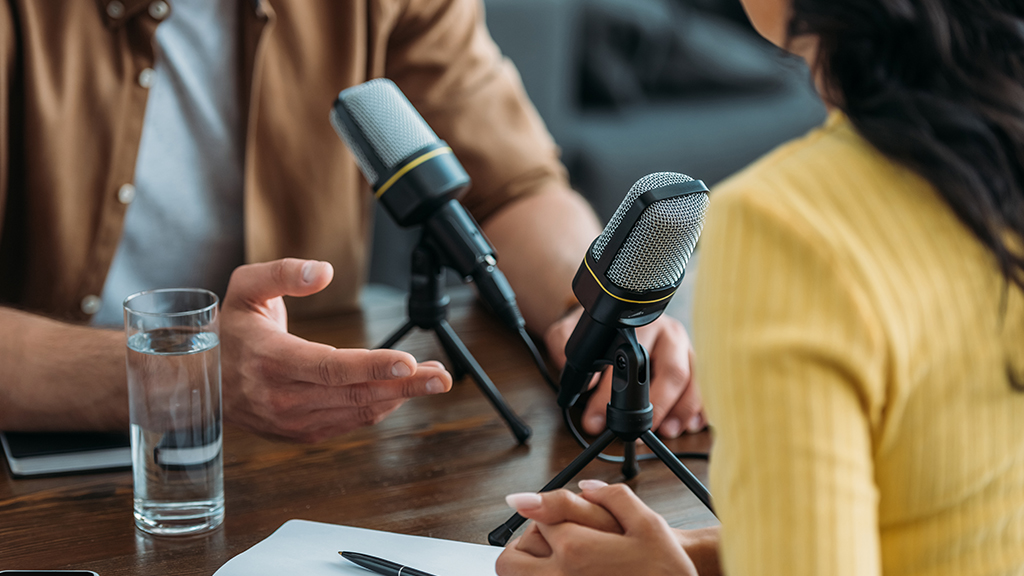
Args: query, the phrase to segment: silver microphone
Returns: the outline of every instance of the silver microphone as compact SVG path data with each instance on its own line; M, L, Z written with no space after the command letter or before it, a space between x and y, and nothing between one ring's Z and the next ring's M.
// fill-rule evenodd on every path
M391 80L380 78L341 91L330 113L330 118L332 125L353 153L361 170L373 188L379 188L383 176L391 172L417 151L442 142L422 118L404 95Z
M420 225L445 266L455 271L465 280L473 279L483 300L506 325L517 332L525 325L510 284L497 266L497 253L475 221L458 200L471 183L469 177L449 146L437 136L395 84L389 79L375 79L342 91L334 102L330 115L332 125L351 151L379 201L394 220L403 227Z
M608 350L620 329L631 329L651 323L661 315L683 279L687 262L698 241L709 202L708 190L704 183L682 174L665 172L648 175L635 183L599 237L592 243L573 281L573 291L585 309L565 348L567 361L562 375L558 401L563 408L574 404L591 376L606 359Z
M599 237L594 242L590 251L595 261L600 261L616 232L624 225L629 226L629 233L618 249L608 267L607 278L614 286L637 293L663 289L678 284L682 279L686 265L700 235L709 199L706 190L663 199L648 205L636 222L622 222L639 197L648 192L674 185L696 182L693 178L680 173L663 172L647 175L634 184Z

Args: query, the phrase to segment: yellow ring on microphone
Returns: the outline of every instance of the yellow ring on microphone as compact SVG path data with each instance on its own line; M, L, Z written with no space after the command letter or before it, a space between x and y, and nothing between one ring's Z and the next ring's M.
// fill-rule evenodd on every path
M615 295L606 289L590 267L586 259L584 259L584 263L588 270L602 289L604 291L610 296L618 300L629 303L642 304L650 304L662 301L672 297L676 291L675 289L668 295L658 299L649 301L638 301L625 299Z
M426 153L409 163L396 173L387 181L379 189L375 194L375 198L379 199L394 183L410 171L421 164L435 157L445 154L453 154L452 148L448 147L436 149Z

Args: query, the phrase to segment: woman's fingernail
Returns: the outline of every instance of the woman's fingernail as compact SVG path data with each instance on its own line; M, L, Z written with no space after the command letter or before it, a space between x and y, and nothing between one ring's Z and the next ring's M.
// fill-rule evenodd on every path
M402 362L397 363L393 364L391 372L394 377L401 378L407 377L411 375L412 371L407 364Z
M539 508L543 502L540 494L534 493L515 493L506 496L506 503L512 508L518 510L529 510Z
M704 422L702 416L698 415L693 416L690 420L688 426L689 432L693 433L700 432L704 427Z
M675 438L679 436L682 431L682 423L677 417L668 417L662 424L659 429L664 437Z
M607 483L600 480L592 479L579 480L578 485L581 490L596 490L608 486Z
M320 262L316 261L308 261L303 265L302 272L302 278L304 282L308 284L313 281L319 269Z
M426 389L429 394L438 394L444 391L444 386L440 379L435 376L427 381L426 385Z
M600 414L593 414L587 418L587 428L592 431L603 428L605 423L605 417Z

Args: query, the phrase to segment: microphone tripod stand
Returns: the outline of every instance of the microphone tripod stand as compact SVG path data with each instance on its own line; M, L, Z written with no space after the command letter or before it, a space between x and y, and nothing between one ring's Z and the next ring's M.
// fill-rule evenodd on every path
M477 385L505 421L520 444L524 444L533 431L513 412L497 389L447 321L449 298L444 291L444 270L437 250L424 232L412 253L410 290L407 302L408 321L391 335L377 348L390 350L414 327L434 332L451 363L454 380L460 380L467 374L471 376Z
M714 513L709 492L700 482L658 438L651 430L653 419L653 407L649 400L650 371L648 353L638 342L633 328L620 328L612 344L613 388L611 399L607 407L607 422L605 431L564 469L542 488L541 492L551 491L562 487L592 461L616 438L623 440L625 451L622 473L628 480L640 473L635 452L635 440L641 439L667 467ZM527 520L517 513L488 535L489 544L496 546L505 546L515 531Z

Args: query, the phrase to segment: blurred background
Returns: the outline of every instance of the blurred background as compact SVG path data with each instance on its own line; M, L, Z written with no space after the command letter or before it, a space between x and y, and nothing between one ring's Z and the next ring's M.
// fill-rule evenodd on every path
M702 180L711 187L783 142L800 135L824 121L825 110L813 90L805 66L762 39L750 25L738 0L484 0L489 30L505 55L517 65L527 92L560 147L574 187L589 200L604 223L608 220L636 179L654 171L677 171ZM409 257L417 233L399 228L377 207L370 281L407 290ZM688 268L687 280L691 280L695 261Z

